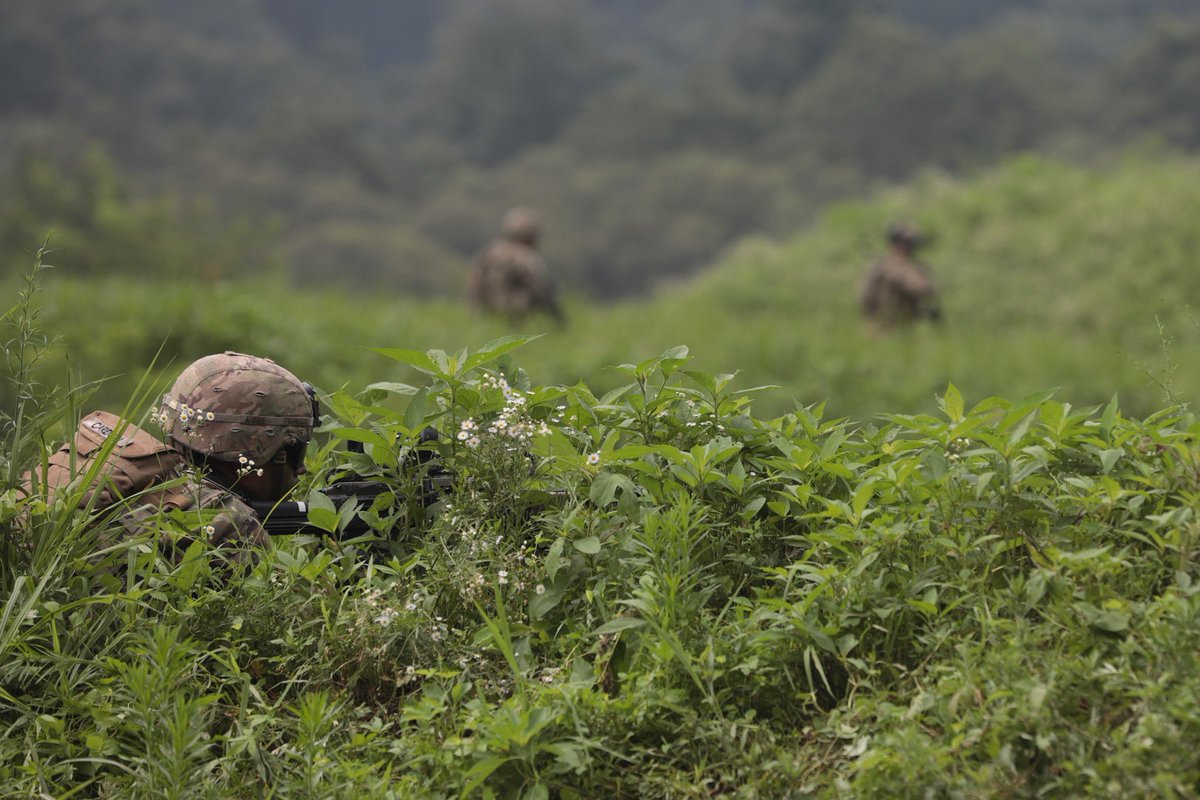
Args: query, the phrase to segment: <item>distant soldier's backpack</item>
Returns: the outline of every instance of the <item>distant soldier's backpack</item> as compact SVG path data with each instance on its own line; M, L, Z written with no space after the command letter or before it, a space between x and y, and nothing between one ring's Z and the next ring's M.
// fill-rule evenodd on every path
M73 441L66 443L47 460L44 472L41 465L24 474L24 489L31 495L44 486L47 503L52 502L58 492L67 489L73 482L93 476L80 496L78 507L99 511L171 478L183 461L182 456L168 444L112 413L97 410L85 416L80 422ZM113 434L119 437L109 444ZM102 456L105 461L96 466Z

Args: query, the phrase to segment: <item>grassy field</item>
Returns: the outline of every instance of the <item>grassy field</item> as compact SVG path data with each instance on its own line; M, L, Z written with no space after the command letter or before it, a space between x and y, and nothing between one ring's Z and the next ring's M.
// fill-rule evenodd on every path
M699 367L716 373L738 371L742 385L779 385L760 400L760 412L771 416L799 405L827 402L831 414L862 419L881 413L928 411L936 391L952 380L971 398L1020 395L1051 388L1076 405L1105 403L1118 391L1124 407L1143 415L1169 402L1188 401L1200 387L1200 323L1191 306L1200 289L1194 254L1200 252L1198 166L1194 160L1133 158L1092 172L1035 159L1022 159L965 182L931 175L912 186L885 191L874 202L835 208L817 225L787 242L745 242L692 283L664 287L652 299L613 307L570 303L570 325L560 330L536 318L518 327L472 316L456 299L419 302L400 297L300 293L278 285L223 283L87 282L71 280L69 263L46 274L43 326L62 336L81 380L120 375L100 397L110 403L122 401L161 346L166 374L201 354L227 349L266 354L328 389L412 377L372 352L375 347L459 349L515 332L546 334L521 351L521 365L540 383L586 382L599 389L617 384L608 367L654 356L669 347L687 344ZM895 218L913 219L937 237L926 257L944 296L945 324L883 339L869 337L854 306L855 286L881 244L883 227Z
M789 243L745 243L700 280L634 306L571 308L571 325L515 348L500 322L474 319L456 305L307 295L264 288L83 284L49 272L37 320L21 304L5 317L8 358L44 333L58 333L82 378L116 375L88 405L148 408L158 379L200 354L231 347L271 356L322 385L328 418L308 463L313 491L349 465L391 487L365 514L374 536L339 541L339 517L313 494L312 522L332 535L282 536L245 571L223 569L200 544L178 565L157 558L153 539L111 541L100 534L123 508L97 513L22 498L12 487L61 424L52 411L64 396L44 386L61 371L63 347L13 373L5 404L0 532L0 797L244 798L439 797L1195 797L1200 778L1200 676L1193 664L1200 637L1199 424L1186 406L1196 387L1196 328L1186 305L1195 285L1196 164L1132 160L1095 173L1025 159L961 185L935 176L869 204L841 208ZM884 340L868 338L853 311L853 287L887 220L904 212L939 235L929 257L946 292L947 325ZM398 452L427 424L442 430L441 458L456 476L455 494L426 510L400 500L415 483ZM164 341L168 358L139 390L134 385ZM379 381L409 383L425 391L365 389ZM344 440L365 442L365 454L347 454Z

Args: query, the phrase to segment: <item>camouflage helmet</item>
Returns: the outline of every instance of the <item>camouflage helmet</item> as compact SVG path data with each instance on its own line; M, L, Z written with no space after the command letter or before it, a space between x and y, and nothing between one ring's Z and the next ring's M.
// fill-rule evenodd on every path
M540 225L536 213L527 207L514 207L505 214L502 224L502 230L505 237L511 240L531 245L537 241L540 231Z
M915 226L905 222L892 222L887 229L887 240L892 243L904 245L910 248L915 248L927 243L928 237Z
M243 457L261 465L271 460L282 448L307 443L318 420L318 412L312 388L269 359L228 351L199 359L184 369L162 401L157 420L164 433L175 443L204 457L225 461L237 461Z

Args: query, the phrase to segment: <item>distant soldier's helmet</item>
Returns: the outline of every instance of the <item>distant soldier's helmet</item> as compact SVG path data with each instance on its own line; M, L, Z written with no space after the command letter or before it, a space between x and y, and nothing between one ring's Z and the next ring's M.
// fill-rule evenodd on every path
M892 243L901 244L913 248L926 244L929 239L919 229L908 223L897 222L889 225L887 231L887 240Z
M528 244L533 244L538 238L540 230L540 224L536 213L526 207L515 207L505 214L502 225L502 230L505 237L511 240Z
M303 461L304 451L319 420L319 412L313 388L269 359L233 352L202 357L184 369L162 401L157 421L171 441L204 457L224 461L249 460L261 466L277 456L285 457L294 466Z

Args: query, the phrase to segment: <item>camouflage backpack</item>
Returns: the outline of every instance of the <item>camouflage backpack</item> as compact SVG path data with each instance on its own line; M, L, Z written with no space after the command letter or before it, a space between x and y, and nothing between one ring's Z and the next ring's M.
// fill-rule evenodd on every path
M173 447L114 414L97 410L85 416L80 422L73 441L66 443L47 460L44 472L39 466L24 474L24 490L32 496L40 486L45 488L47 503L51 503L58 492L68 488L72 483L89 475L95 476L79 501L79 507L99 511L171 478L184 460ZM115 433L120 437L109 447L104 446ZM94 465L102 455L105 461L98 467Z

